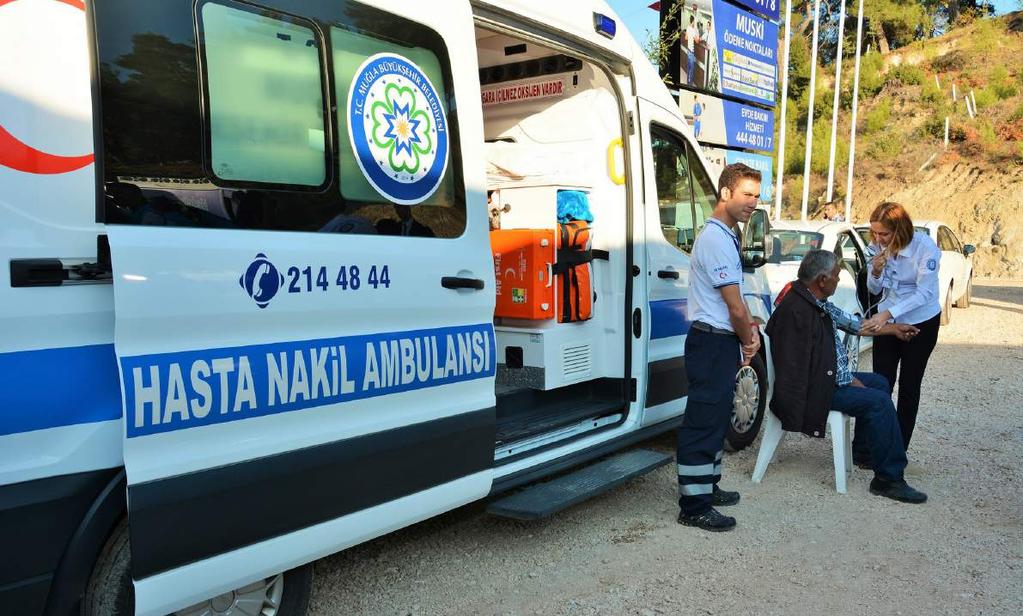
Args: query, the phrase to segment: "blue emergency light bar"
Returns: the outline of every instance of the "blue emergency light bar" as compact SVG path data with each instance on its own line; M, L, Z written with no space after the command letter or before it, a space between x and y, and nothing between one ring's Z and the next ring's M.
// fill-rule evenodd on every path
M597 13L593 13L594 28L596 32L610 39L613 39L616 33L616 24L615 20L605 15Z

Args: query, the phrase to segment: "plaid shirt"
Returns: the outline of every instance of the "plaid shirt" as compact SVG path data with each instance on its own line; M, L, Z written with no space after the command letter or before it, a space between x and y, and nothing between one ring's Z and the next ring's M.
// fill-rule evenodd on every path
M849 367L849 360L846 348L842 342L839 333L839 328L854 335L858 335L861 327L861 318L847 314L832 303L826 300L818 300L817 304L830 316L832 322L837 361L836 380L836 385L840 387L849 385L853 379L852 373Z

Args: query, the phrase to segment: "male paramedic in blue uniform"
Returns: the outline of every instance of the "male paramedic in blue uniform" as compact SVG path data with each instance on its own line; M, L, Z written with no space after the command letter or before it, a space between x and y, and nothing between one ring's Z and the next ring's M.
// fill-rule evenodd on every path
M746 222L755 210L760 193L761 173L747 165L737 163L725 167L720 176L717 202L711 218L697 238L692 253L688 304L692 324L685 343L685 363L689 386L687 407L677 441L677 465L680 494L678 523L712 531L726 531L735 527L735 519L721 514L713 507L732 505L739 503L739 493L721 490L717 485L721 477L723 445L733 406L735 376L740 363L746 365L760 348L759 336L743 299L742 288L743 275L738 237L734 229L738 222Z

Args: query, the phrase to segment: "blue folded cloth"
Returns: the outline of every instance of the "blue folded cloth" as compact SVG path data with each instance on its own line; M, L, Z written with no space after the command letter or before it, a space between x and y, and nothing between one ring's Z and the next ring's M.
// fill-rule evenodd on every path
M557 213L559 223L566 223L575 220L580 220L588 222L593 222L593 216L590 210L588 196L587 192L576 190L557 190Z

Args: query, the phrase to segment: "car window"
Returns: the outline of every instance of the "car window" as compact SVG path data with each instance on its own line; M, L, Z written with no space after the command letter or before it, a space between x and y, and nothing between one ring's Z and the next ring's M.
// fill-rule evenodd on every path
M938 231L938 246L943 251L954 251L956 250L954 242L950 236L950 233L947 227L940 227Z
M958 239L955 233L951 229L946 227L948 238L953 248L951 248L957 252L962 252L962 243Z
M696 231L705 223L705 218L696 215L693 205L693 194L686 142L679 136L664 128L651 126L651 144L654 162L654 173L661 230L666 240L684 252L690 252L695 239Z
M851 232L843 232L839 237L835 250L836 255L856 273L862 270L866 264L864 255L860 251L859 247L854 237Z
M856 231L860 236L864 243L864 244L868 245L873 242L873 238L869 227L857 227Z
M767 235L768 263L779 263L800 262L808 251L821 248L823 237L822 233L794 230L772 229Z

